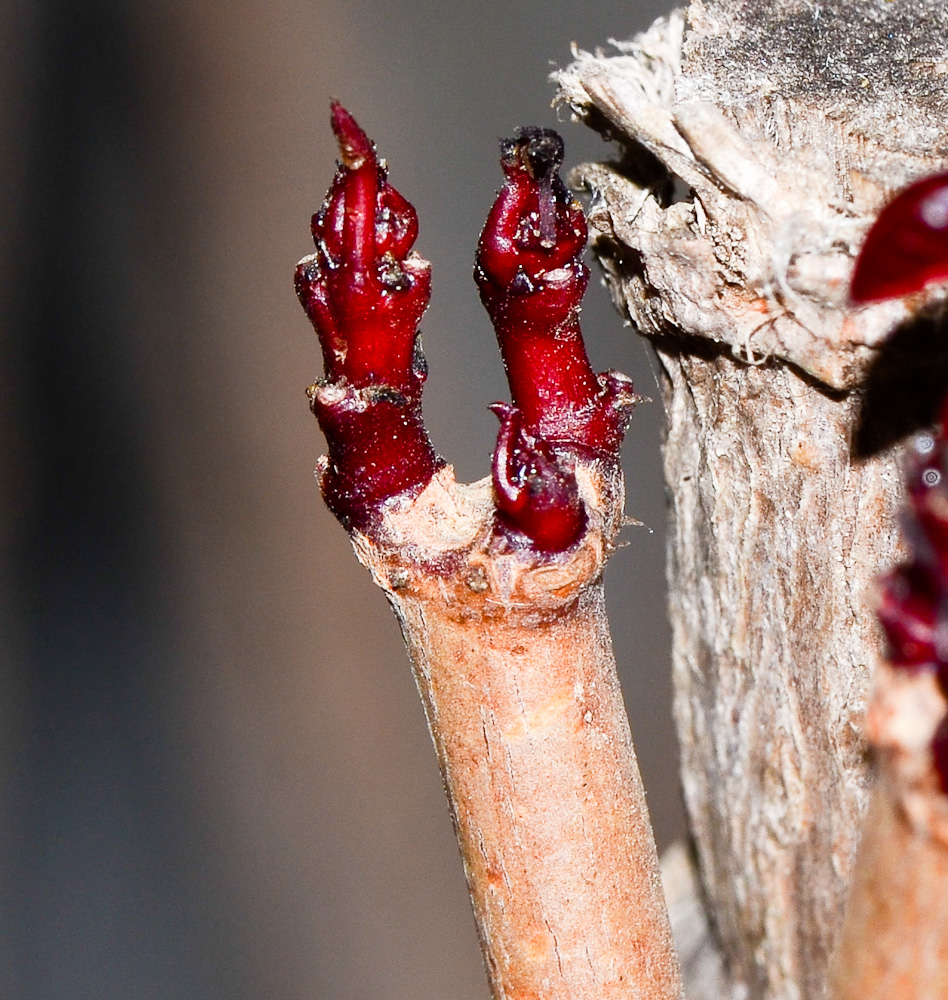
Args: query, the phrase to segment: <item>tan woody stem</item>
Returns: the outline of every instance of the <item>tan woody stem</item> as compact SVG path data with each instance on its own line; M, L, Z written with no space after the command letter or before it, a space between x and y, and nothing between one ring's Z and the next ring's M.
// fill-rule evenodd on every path
M656 850L618 682L604 608L601 571L622 511L619 471L592 463L577 467L577 477L591 520L580 545L555 557L509 547L491 535L492 505L489 482L458 486L450 469L441 470L423 493L401 511L390 512L372 537L354 535L355 548L391 601L405 636L446 786L495 1000L679 1000L681 983L659 878Z
M878 749L880 769L855 864L844 926L837 950L831 993L832 1000L937 1000L948 996L948 803L933 769L929 742L946 706L931 672L909 675L886 664L881 666L868 719L869 736Z
M915 827L889 787L882 783L874 792L867 818L868 826L859 852L834 982L833 1000L935 1000L948 996L948 847L943 840Z

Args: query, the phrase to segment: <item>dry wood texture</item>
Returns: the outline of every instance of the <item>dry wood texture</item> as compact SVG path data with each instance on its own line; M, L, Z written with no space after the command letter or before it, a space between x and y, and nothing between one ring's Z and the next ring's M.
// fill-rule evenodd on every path
M932 420L945 379L945 356L938 339L944 293L930 290L914 300L854 310L848 305L847 284L856 248L887 193L946 163L946 7L934 2L697 1L609 55L583 53L558 77L562 99L592 125L620 143L618 162L582 168L581 179L592 192L591 228L614 298L657 349L668 429L664 455L671 510L669 561L677 721L682 745L684 791L710 913L732 977L732 994L762 1000L822 997L866 797L865 705L881 639L872 614L872 581L898 558L899 447L906 434Z
M578 546L560 555L539 556L530 549L511 549L491 535L493 506L489 480L463 487L444 469L421 495L401 510L388 510L370 538L354 533L356 551L390 599L408 646L450 802L495 1000L680 1000L681 982L659 878L657 856L616 672L603 601L601 571L622 515L622 484L617 469L581 462L576 471L591 523Z

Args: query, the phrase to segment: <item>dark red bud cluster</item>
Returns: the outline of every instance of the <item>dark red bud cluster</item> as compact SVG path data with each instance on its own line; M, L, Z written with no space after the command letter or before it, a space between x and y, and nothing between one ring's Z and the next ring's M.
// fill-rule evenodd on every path
M566 550L581 537L587 522L574 470L577 456L615 461L635 400L631 380L616 372L597 375L588 362L579 326L580 305L589 277L582 258L588 234L581 206L570 196L557 171L563 159L563 141L551 130L527 128L501 144L504 185L490 213L479 244L475 277L499 338L514 405L494 405L502 424L492 466L498 528L507 539L548 553ZM297 265L297 294L319 337L326 375L309 390L313 408L327 439L329 453L321 484L329 506L345 524L365 529L387 501L422 490L440 465L421 422L421 391L427 373L417 343L418 324L429 299L430 265L411 250L418 232L415 209L390 185L371 141L341 105L332 105L332 123L342 158L327 199L311 223L316 252Z
M883 579L878 614L888 642L888 658L895 667L912 672L931 671L948 698L948 445L945 422L948 418L946 405L938 435L923 433L916 437L908 487L909 510L906 523L912 558ZM937 771L944 788L948 792L948 721L946 717L937 729L932 746Z

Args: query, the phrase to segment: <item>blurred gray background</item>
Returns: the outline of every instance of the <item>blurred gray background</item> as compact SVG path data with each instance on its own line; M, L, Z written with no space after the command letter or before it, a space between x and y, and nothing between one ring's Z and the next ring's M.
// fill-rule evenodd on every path
M436 445L468 480L484 475L496 425L485 404L507 397L499 358L470 276L474 245L500 178L495 141L519 124L562 125L570 164L611 155L599 138L550 109L549 70L568 61L570 42L588 48L631 35L664 11L663 3L389 2L138 0L9 0L0 6L0 352L0 616L0 997L18 1000L205 1000L464 1000L487 996L463 879L432 750L394 621L320 501L312 471L322 443L303 391L318 372L318 348L291 288L294 263L309 250L308 221L333 175L335 153L328 125L329 96L342 98L390 160L392 181L418 208L422 228L418 249L434 263L434 299L423 326L431 373L425 408ZM638 409L626 451L630 513L648 526L629 530L607 573L617 652L660 847L682 829L669 699L669 640L663 596L663 493L659 464L660 406ZM647 349L616 316L595 274L583 319L595 365L630 372L643 394L656 395Z

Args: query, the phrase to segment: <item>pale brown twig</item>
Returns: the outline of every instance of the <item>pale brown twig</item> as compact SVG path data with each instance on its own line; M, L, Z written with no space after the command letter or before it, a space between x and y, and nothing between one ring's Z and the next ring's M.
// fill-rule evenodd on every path
M469 487L455 483L451 469L442 470L419 497L403 509L388 513L372 538L355 533L355 550L387 594L401 624L445 781L494 996L498 1000L564 1000L622 998L677 1000L683 993L658 871L656 850L618 682L604 608L601 572L622 514L621 479L617 469L579 463L576 474L591 522L579 546L553 557L491 543L492 500L487 480Z
M836 954L830 995L836 1000L940 1000L948 995L948 804L933 766L930 745L932 735L945 711L945 701L931 672L909 673L882 663L867 721L868 734L879 753L879 771L855 864L844 924Z

